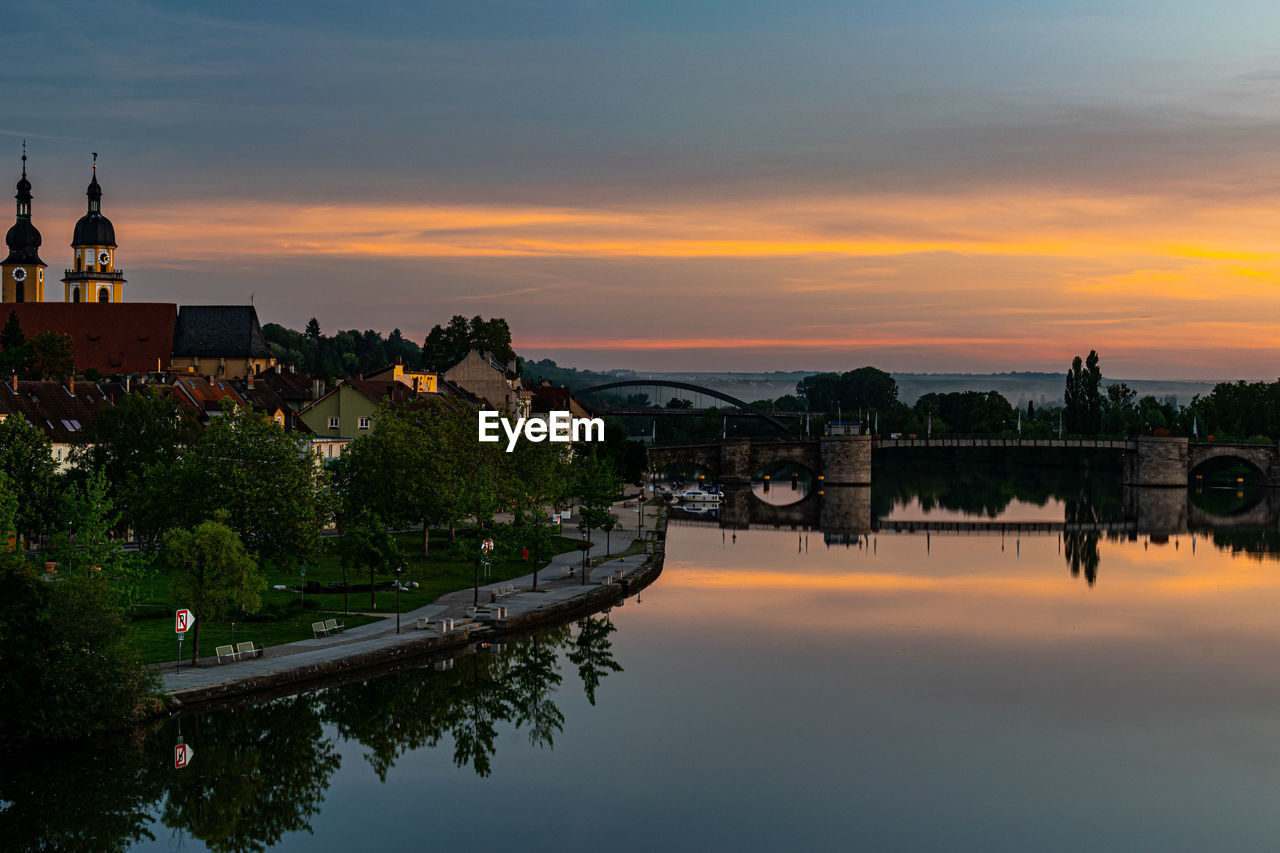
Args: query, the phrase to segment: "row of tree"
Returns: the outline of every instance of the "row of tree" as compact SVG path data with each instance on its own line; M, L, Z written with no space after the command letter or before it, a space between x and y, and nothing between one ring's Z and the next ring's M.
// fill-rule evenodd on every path
M341 330L330 336L324 335L317 320L313 317L301 332L273 323L264 325L263 333L275 356L283 364L295 367L308 375L333 379L371 372L397 360L411 368L438 371L445 370L463 358L471 348L483 349L505 362L515 357L508 323L501 318L464 317L456 314L446 325L434 325L421 346L404 337L400 329L395 329L385 338L376 330Z

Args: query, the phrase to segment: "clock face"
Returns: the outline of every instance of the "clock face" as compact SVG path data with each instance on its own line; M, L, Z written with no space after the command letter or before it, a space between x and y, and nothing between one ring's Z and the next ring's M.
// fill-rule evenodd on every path
M107 265L110 260L110 254L105 250L101 250L98 256L98 260L100 265Z
M27 276L26 270L20 267L13 269L12 276L15 281L24 281Z

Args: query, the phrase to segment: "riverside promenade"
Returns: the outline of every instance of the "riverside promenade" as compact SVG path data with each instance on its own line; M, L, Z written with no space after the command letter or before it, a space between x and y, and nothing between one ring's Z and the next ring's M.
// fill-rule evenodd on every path
M473 642L498 642L505 636L524 632L608 607L650 583L661 571L664 554L665 513L649 519L647 507L644 527L619 527L612 532L612 541L624 548L635 538L652 544L651 552L606 559L599 565L588 568L584 584L579 552L559 554L538 571L538 590L532 591L533 574L480 586L479 604L506 608L505 618L473 618L473 588L445 594L433 603L400 613L400 634L396 633L396 615L335 634L269 647L261 658L217 664L216 657L201 658L198 667L183 666L179 673L173 664L162 665L163 689L172 712L187 706L223 702L247 695L296 692L313 683L344 676L401 659L463 651ZM591 552L599 556L605 549L605 533L593 530ZM492 593L510 585L515 591L491 603ZM454 619L453 630L441 632L437 627L442 619ZM616 514L630 522L635 507L622 507ZM414 627L423 618L433 626L425 630ZM317 621L335 615L316 611Z

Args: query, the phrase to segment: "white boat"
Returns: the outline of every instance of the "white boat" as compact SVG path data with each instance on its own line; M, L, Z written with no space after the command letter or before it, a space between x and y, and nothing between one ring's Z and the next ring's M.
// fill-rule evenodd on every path
M688 489L675 495L680 502L689 503L719 503L722 497L718 490L714 491L713 490L693 489Z

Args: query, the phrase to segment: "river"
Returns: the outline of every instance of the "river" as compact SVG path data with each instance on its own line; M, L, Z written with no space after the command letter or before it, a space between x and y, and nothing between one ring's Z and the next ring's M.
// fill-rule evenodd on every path
M1130 501L1107 476L1033 473L1022 479L947 476L885 483L869 500L875 524L860 534L766 528L732 529L703 518L672 519L663 576L623 607L522 642L391 675L231 710L200 714L5 766L0 773L0 837L6 850L468 849L473 850L775 850L807 847L886 850L1252 850L1272 847L1280 831L1280 686L1280 577L1275 560L1275 526L1230 527L1269 495L1178 495L1186 506L1228 507L1221 529L1142 530ZM188 767L172 766L178 740L195 750ZM956 520L990 525L986 530L945 531Z

